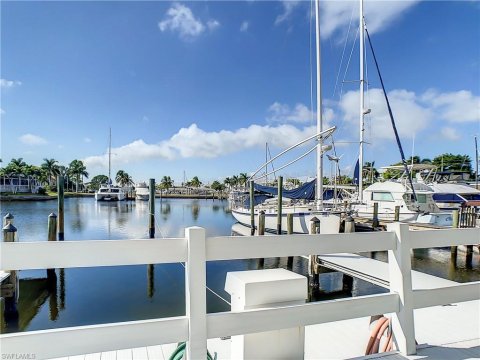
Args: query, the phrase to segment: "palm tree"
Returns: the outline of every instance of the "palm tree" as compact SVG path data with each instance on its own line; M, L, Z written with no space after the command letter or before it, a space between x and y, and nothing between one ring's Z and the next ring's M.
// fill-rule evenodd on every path
M58 166L58 161L54 159L50 159L44 158L44 163L41 164L41 167L46 171L48 179L48 183L51 187L52 183L52 178L56 178L56 176L60 174L59 165Z
M160 188L162 189L166 189L168 192L168 189L172 187L174 182L171 178L170 176L163 176L163 178L161 180Z
M133 182L133 180L129 174L122 170L119 170L116 175L115 179L118 184L122 187L131 185Z
M196 175L195 178L194 176L190 182L191 186L199 188L197 187L199 187L203 184L202 183L198 178Z
M74 175L76 179L76 192L78 192L78 186L80 182L80 176L88 178L89 175L87 171L85 166L81 160L73 160L69 165L70 173L73 177Z
M232 183L232 181L230 177L226 177L228 178L225 178L223 183L229 188L231 187Z
M5 173L10 176L13 175L24 175L25 169L27 165L23 160L23 158L12 158L10 162L5 168Z
M239 184L245 186L246 186L248 180L248 176L247 173L240 173L238 177Z
M235 175L231 177L232 184L230 184L234 187L236 187L239 183L239 177Z

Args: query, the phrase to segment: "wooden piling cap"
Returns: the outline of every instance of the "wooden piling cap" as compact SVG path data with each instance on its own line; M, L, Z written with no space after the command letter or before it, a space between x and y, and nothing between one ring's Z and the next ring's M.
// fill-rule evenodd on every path
M49 218L57 218L57 215L56 214L52 212L52 213L49 214Z
M354 221L352 217L351 216L347 216L345 219L346 222L353 222Z
M261 209L260 214L265 214L265 212L266 211L262 210Z
M320 220L316 217L314 217L309 221L314 222L319 222Z
M13 224L9 223L7 225L3 227L3 231L6 232L16 232L17 230L17 229Z
M14 217L11 213L7 213L4 218L4 219L9 220L14 219Z

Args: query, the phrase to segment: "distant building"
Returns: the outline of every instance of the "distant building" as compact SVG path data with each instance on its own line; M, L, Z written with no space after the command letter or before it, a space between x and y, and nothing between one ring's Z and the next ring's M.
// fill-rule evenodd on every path
M41 186L40 182L36 179L31 177L19 176L2 176L0 179L0 193L38 193L38 191Z

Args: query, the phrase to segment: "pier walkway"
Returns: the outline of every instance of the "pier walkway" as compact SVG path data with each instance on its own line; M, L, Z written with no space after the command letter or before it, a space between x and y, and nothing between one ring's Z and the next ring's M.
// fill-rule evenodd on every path
M370 318L365 317L309 326L305 327L305 359L367 359L371 358L388 360L413 359L427 359L431 360L446 359L480 359L480 300L460 303L415 310L415 329L417 344L417 354L406 356L396 351L388 353L367 356L363 356L369 336L368 330ZM55 360L167 360L176 348L176 344L161 345L84 355L59 358ZM231 339L208 339L208 348L212 356L216 351L218 360L240 359L231 352ZM272 346L271 343L264 346Z

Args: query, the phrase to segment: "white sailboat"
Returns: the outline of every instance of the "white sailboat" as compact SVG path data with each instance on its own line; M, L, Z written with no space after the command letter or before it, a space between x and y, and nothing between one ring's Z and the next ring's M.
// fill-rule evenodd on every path
M125 200L126 196L125 192L122 188L112 185L111 176L111 130L110 128L109 141L109 165L108 184L102 184L99 189L95 194L96 201L118 201Z
M331 233L338 233L340 226L340 211L335 211L324 208L323 195L323 154L327 149L323 145L324 139L331 135L335 129L335 127L323 131L322 106L321 79L320 27L319 6L319 1L315 0L316 50L316 62L317 76L316 80L317 96L317 134L295 145L284 151L259 168L262 169L274 160L286 152L309 140L316 139L317 143L315 147L302 156L275 171L278 171L305 156L316 149L316 175L315 198L314 202L299 202L285 197L282 201L282 215L281 224L282 229L287 229L287 214L293 214L293 233L308 233L312 219L316 218L320 222L319 232L324 234ZM277 232L277 214L278 199L272 199L254 207L255 221L258 225L258 216L262 210L265 214L265 227L266 231ZM244 201L237 201L232 204L232 214L238 222L246 226L250 226L251 213L249 207L245 205Z

